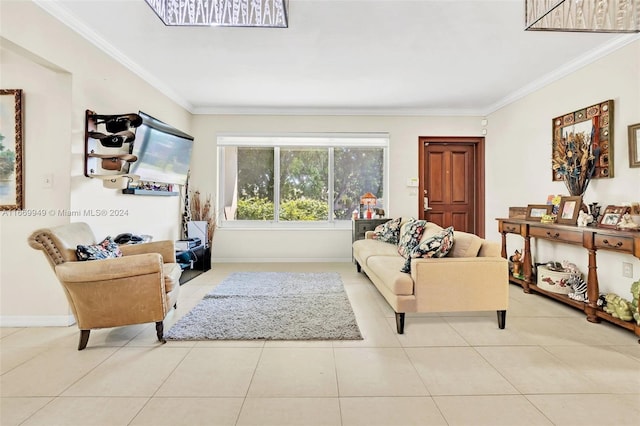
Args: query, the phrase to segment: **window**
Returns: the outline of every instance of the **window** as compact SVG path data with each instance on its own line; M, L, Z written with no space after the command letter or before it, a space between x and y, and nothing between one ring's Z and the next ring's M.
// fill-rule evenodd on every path
M300 225L307 227L347 227L354 211L360 208L360 197L367 192L373 193L378 199L378 207L384 208L387 172L386 162L389 138L387 134L306 134L302 135L260 136L222 135L217 138L219 153L219 209L221 226L259 226L286 227Z

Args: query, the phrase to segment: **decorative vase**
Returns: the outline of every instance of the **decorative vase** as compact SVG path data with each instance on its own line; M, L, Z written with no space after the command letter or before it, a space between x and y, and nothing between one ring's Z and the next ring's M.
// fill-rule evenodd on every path
M572 178L565 174L564 182L571 196L580 196L582 201L580 209L586 213L591 213L588 207L584 201L584 193L585 193L590 181L590 176L586 177L578 176L578 178Z
M583 196L588 186L590 179L573 179L565 175L564 183L571 196Z

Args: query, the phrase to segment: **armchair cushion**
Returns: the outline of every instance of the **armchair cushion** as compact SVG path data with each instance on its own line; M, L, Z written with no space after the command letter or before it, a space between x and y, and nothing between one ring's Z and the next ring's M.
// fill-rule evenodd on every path
M182 273L182 269L178 263L163 263L163 271L165 282L165 291L168 293L172 291L176 288L180 286L179 280Z
M109 235L102 242L92 245L77 245L76 254L79 261L97 260L121 257L122 253L117 245Z

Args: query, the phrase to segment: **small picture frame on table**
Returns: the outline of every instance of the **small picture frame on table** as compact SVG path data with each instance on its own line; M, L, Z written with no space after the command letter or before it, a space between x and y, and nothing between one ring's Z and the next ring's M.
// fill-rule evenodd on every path
M557 221L558 224L576 225L578 216L581 208L582 197L578 196L562 196L561 199L558 212Z
M528 204L526 212L526 220L533 221L540 221L543 216L551 214L553 207L552 205L542 204Z
M598 227L605 228L616 229L619 222L624 214L629 212L630 208L627 206L622 206L608 205L602 214L598 223Z

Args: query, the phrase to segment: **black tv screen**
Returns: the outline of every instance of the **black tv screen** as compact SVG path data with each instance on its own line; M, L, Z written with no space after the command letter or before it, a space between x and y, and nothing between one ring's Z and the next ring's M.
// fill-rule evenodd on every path
M161 183L182 185L186 183L189 170L193 145L193 137L173 127L142 112L138 112L143 121L136 131L132 154L138 157L137 161L132 163L128 173L139 175L141 181L148 181Z

